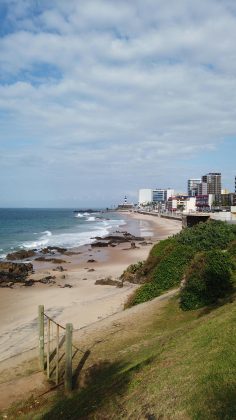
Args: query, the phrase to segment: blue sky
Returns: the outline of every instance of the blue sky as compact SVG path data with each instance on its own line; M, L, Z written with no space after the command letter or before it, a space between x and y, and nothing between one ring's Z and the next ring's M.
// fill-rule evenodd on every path
M178 191L185 191L188 177L200 177L207 172L222 171L223 185L232 191L236 172L236 3L231 0L201 0L197 2L166 0L69 0L0 0L0 206L41 206L50 207L99 206L115 204L127 194L130 200L136 201L138 188L171 187Z

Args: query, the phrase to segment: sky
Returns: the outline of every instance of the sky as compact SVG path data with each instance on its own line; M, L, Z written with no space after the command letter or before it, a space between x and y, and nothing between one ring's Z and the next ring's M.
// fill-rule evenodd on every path
M0 0L0 207L63 207L110 206L122 201L126 194L129 201L137 202L138 188L173 188L177 191L185 192L188 178L198 178L209 172L222 172L223 186L233 191L236 166L236 0L60 0Z

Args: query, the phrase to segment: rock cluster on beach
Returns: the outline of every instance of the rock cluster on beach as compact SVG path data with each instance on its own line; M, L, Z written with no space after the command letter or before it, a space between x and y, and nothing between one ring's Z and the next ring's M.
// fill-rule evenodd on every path
M33 273L33 265L30 263L25 264L25 263L4 262L0 262L0 286L3 287L9 287L13 284L17 282L25 282L28 275Z
M32 262L36 261L47 262L58 264L54 271L65 271L61 264L68 263L68 260L60 258L62 256L69 256L77 254L81 254L81 252L75 252L75 250L68 250L67 248L55 246L48 246L38 250L34 249L28 250L19 250L8 254L5 261L0 262L0 287L12 287L17 283L21 283L26 286L31 286L38 282L44 284L54 284L55 276L47 276L37 280L29 278L33 271L33 264L27 261L23 263L23 260L31 259ZM136 242L145 243L144 238L135 236L126 231L121 232L117 231L104 237L100 237L90 238L96 241L91 244L90 252L93 248L106 247L115 247L120 244L130 242L130 249L136 248ZM99 282L95 284L107 284L114 285L121 287L121 282L108 278L97 281ZM97 263L95 259L91 258L93 255L89 255L90 259L87 260L88 263ZM88 271L95 271L91 267Z
M102 247L115 246L122 243L128 242L135 243L135 241L141 242L144 241L144 237L138 237L127 232L121 232L117 231L118 234L114 235L108 235L104 237L99 237L91 238L96 240L97 241L93 243L92 242L91 247Z

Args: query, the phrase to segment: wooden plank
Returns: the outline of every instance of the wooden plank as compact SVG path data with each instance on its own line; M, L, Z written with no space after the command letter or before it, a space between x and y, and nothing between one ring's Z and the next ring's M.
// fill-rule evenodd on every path
M72 341L73 325L69 323L67 324L66 325L66 339L65 358L65 376L64 378L65 390L69 394L72 390Z
M38 308L38 325L39 343L39 361L40 369L43 370L44 370L44 307L43 305L39 305Z

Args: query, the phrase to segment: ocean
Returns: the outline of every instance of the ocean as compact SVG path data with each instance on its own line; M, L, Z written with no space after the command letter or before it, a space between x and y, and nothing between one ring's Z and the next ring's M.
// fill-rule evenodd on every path
M0 258L4 258L7 253L22 249L38 249L48 246L57 246L71 248L87 244L92 242L92 237L99 236L104 236L111 231L113 231L126 224L125 219L127 216L114 212L100 213L102 212L86 213L85 211L75 212L71 209L0 209Z

